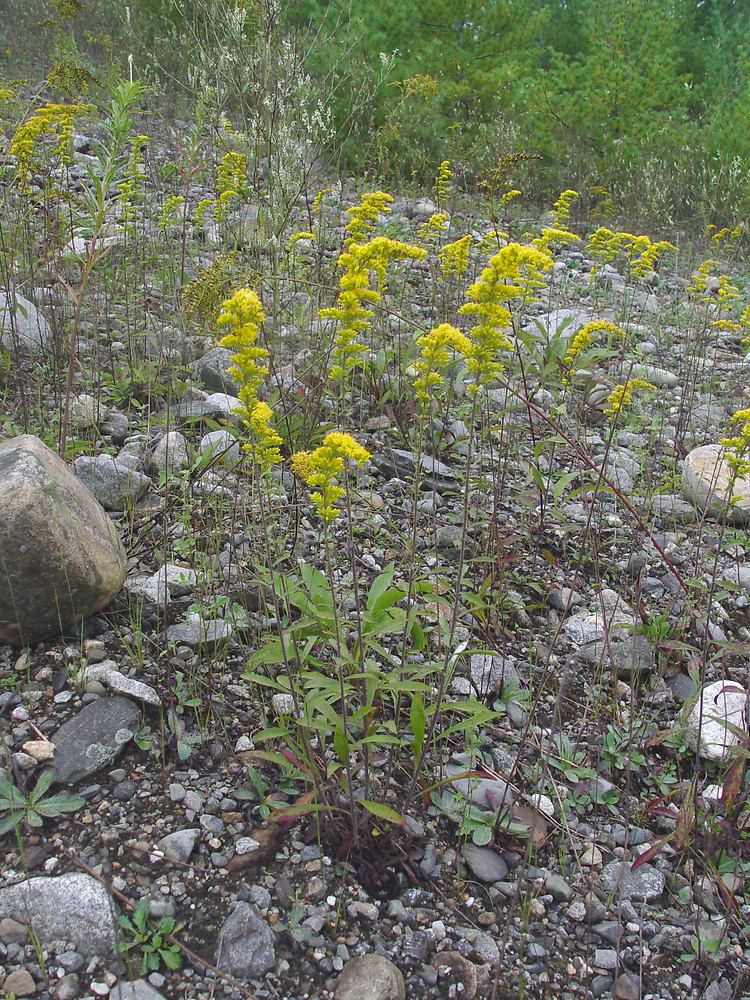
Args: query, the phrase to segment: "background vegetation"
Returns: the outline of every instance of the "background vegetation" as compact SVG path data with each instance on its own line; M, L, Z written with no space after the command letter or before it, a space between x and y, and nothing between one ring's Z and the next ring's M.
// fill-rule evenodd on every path
M295 48L294 71L331 127L319 127L319 146L354 173L372 173L390 181L426 181L443 158L462 165L466 185L476 185L484 171L509 163L503 183L523 185L526 194L543 201L571 183L587 198L592 209L611 202L632 221L661 225L729 223L744 216L748 210L750 8L737 0L423 0L368 0L354 4L344 0L210 0L132 0L130 5L84 0L8 0L12 9L0 26L0 41L11 77L49 71L38 63L42 52L63 63L79 63L96 76L109 64L121 68L131 53L139 76L159 86L172 103L214 87L220 103L244 110L264 91L257 85L276 61L261 66L257 57L272 43Z

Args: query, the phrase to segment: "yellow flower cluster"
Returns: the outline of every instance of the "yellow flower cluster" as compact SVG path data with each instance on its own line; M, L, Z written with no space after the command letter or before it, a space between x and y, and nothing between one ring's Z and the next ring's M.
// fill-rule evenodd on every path
M632 403L634 391L640 389L647 391L654 391L656 387L644 379L637 378L633 379L629 379L623 384L616 385L612 392L607 396L607 405L603 411L614 421L623 409L629 407Z
M223 302L217 325L220 329L228 331L219 340L220 346L233 351L231 373L242 385L240 398L245 406L248 418L257 400L257 390L268 374L268 367L260 362L269 357L269 353L265 348L257 346L256 342L261 324L265 321L265 315L257 294L249 288L241 288L232 297Z
M394 198L390 194L380 191L364 194L360 204L347 209L350 220L345 229L346 235L344 245L347 249L351 243L360 243L375 231L375 226L380 215L389 211Z
M378 304L381 300L381 292L371 287L371 272L375 273L379 287L383 288L388 264L395 260L424 259L426 251L420 248L384 237L377 237L364 245L352 241L339 257L338 265L343 271L339 284L339 293L336 306L322 309L318 315L323 319L334 319L338 324L332 356L331 380L343 381L353 369L359 366L367 349L358 339L359 334L368 329L374 314L365 304Z
M472 342L454 326L444 323L419 338L416 343L421 355L414 365L417 375L414 382L417 398L422 402L428 402L433 391L444 385L444 371L456 355L469 356L472 350Z
M288 242L288 249L292 251L298 243L302 241L306 241L310 243L315 243L316 239L315 234L308 231L301 231L292 235Z
M272 426L273 412L267 403L260 401L251 410L247 426L250 433L250 441L247 447L252 452L254 460L263 472L269 471L272 465L277 464L281 461L280 447L282 443L282 439Z
M510 243L494 255L480 277L467 291L468 302L459 309L460 314L476 317L479 321L471 330L472 348L467 361L467 366L474 379L473 392L493 381L504 369L498 358L498 352L512 350L512 343L504 332L513 318L508 304L518 300L522 305L533 301L534 292L545 285L542 276L552 265L552 257L534 247Z
M580 237L568 230L555 227L544 227L539 235L531 241L534 246L543 251L547 251L552 247L560 247L569 244L580 242Z
M54 135L56 139L53 154L64 164L72 161L72 142L75 118L92 113L95 109L92 105L76 104L47 104L35 110L18 128L10 143L8 152L15 160L19 189L25 194L29 194L34 155L42 139L47 135Z
M259 387L268 374L268 366L262 363L268 356L269 352L256 344L260 326L266 320L258 295L249 288L242 288L224 302L217 323L219 329L227 331L219 341L219 345L235 352L232 356L230 371L240 384L239 397L242 405L241 416L250 436L246 448L262 471L268 471L271 465L280 461L281 438L270 425L273 415L269 405L258 400L257 393Z
M215 203L215 216L217 223L226 221L230 203L241 195L247 185L247 160L244 154L234 151L229 151L223 156L217 169L216 186L218 197Z
M522 191L518 189L510 189L503 194L499 200L500 206L504 208L508 206L511 202L522 195Z
M688 293L700 302L713 306L719 318L712 321L711 326L721 330L738 331L743 329L742 315L738 322L731 317L741 299L740 291L728 274L715 273L721 266L720 261L710 258L702 263L692 278Z
M486 233L479 242L478 247L479 251L484 254L492 254L497 252L509 239L509 234L494 227Z
M704 234L710 238L711 244L718 249L722 247L726 251L731 252L735 250L744 232L744 226L740 224L733 227L725 227L718 229L714 224L710 224L705 227Z
M448 216L444 213L441 212L431 215L429 219L420 226L418 232L418 238L427 243L438 242L440 238L448 229L449 221Z
M601 226L588 238L587 249L596 262L592 270L592 276L605 264L610 263L622 254L625 258L629 272L637 278L642 278L655 269L660 259L665 253L677 250L674 245L666 241L652 242L648 236L644 235L637 236L626 232L616 232Z
M164 230L167 229L172 217L176 215L177 211L184 203L184 196L180 195L174 195L166 199L162 206L158 221L158 227Z
M325 188L317 192L313 201L312 208L312 213L317 214L321 207L322 203L325 198L333 193L333 188Z
M741 424L739 431L734 437L724 438L719 442L725 450L725 456L735 475L745 477L750 476L750 409L742 409L734 413L731 419L731 424Z
M573 201L579 196L577 191L571 189L567 189L561 193L553 207L553 223L554 227L562 229L565 223L569 222L571 215L571 206Z
M603 332L625 339L626 333L622 328L611 322L603 320L598 320L590 322L583 326L571 340L563 360L563 364L570 367L578 356L592 344L595 334Z
M470 252L472 244L472 237L470 233L453 242L439 249L438 256L441 274L445 277L451 274L462 276L468 269Z
M122 210L122 221L127 228L135 219L137 205L143 200L145 175L143 160L143 148L149 143L149 138L144 135L139 135L130 138L130 155L124 171L124 175L119 185L120 191L120 203Z
M339 515L337 503L346 492L339 482L347 460L355 462L358 466L363 466L370 460L371 454L347 433L331 432L324 439L322 445L311 452L299 452L292 457L291 466L293 473L309 486L314 488L311 498L319 515L326 524L336 519Z
M452 172L449 160L445 160L440 163L437 174L433 190L438 206L441 207L446 203L449 198L451 189Z

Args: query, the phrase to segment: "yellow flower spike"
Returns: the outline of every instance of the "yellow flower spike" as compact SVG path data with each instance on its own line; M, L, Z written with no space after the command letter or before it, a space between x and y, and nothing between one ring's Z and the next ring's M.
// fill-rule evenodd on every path
M336 320L338 325L332 355L332 365L329 376L333 381L343 382L352 370L361 365L367 349L358 339L359 334L368 329L375 313L364 304L378 304L381 300L381 291L371 287L371 273L375 273L380 290L384 286L387 268L391 261L409 259L422 260L426 255L426 250L384 237L377 237L365 244L350 243L339 258L338 265L343 271L339 283L338 305L320 310L319 318Z
M269 357L269 351L256 345L260 325L266 320L258 295L249 288L242 288L224 302L217 323L218 329L227 331L219 341L219 345L235 352L232 356L230 371L240 384L239 397L243 405L242 417L246 424L250 424L257 399L257 390L268 374L268 367L260 362Z
M472 342L454 326L444 323L419 338L416 343L421 355L414 365L417 375L414 382L417 399L424 403L429 402L432 392L444 384L443 371L457 355L468 356L472 349Z
M468 269L470 252L473 239L470 233L453 242L439 249L438 256L441 274L445 277L451 274L459 276L465 274Z
M346 491L339 485L339 480L345 469L346 460L352 461L361 467L371 459L371 454L350 435L339 432L330 432L324 439L322 444L312 452L301 452L292 457L292 471L308 485L316 489L311 498L319 515L326 524L336 519L340 513L336 505Z
M345 229L346 236L344 244L346 249L353 243L360 243L368 236L375 231L375 225L380 215L389 211L394 198L389 194L381 191L377 191L364 195L360 204L347 209L350 220Z
M316 243L316 238L314 233L306 231L301 231L292 235L288 242L287 247L290 251L294 249L299 242L303 241L307 241L311 243Z
M433 190L438 206L441 207L446 203L450 196L452 176L453 176L449 160L443 160L439 166Z
M624 384L617 384L607 398L607 406L604 411L614 422L624 408L629 407L632 403L634 391L637 389L641 389L645 391L655 391L657 387L642 378L628 379Z
M324 199L333 193L333 188L323 188L316 194L312 204L312 213L317 214L321 206Z
M720 444L724 448L726 458L735 475L745 477L750 476L750 409L743 409L735 412L731 418L729 423L742 425L737 436L721 439Z
M273 418L273 412L268 404L264 402L258 402L253 408L249 415L248 428L250 435L250 440L246 448L252 452L254 460L263 472L269 472L272 465L277 464L281 461L280 447L282 443L282 438L270 425Z
M578 356L592 344L596 333L601 332L616 336L624 340L626 336L625 330L615 324L604 320L599 320L590 322L582 327L570 341L563 359L563 365L570 370ZM568 376L563 376L563 382L568 383Z
M72 141L74 121L78 117L92 113L95 109L92 105L76 104L47 104L37 109L19 126L10 143L8 152L15 160L19 188L23 194L29 194L33 160L37 147L45 135L56 135L55 153L64 164L72 160Z
M522 195L522 191L518 189L512 189L505 192L500 199L500 206L504 208L508 206L511 202Z
M562 229L564 224L570 220L572 203L579 195L577 191L571 189L567 189L561 193L553 207L553 221L554 227Z
M472 347L467 357L467 366L475 382L468 391L475 393L496 379L504 367L498 358L499 351L511 351L513 345L504 331L511 324L512 314L506 303L518 301L525 306L534 300L534 293L544 285L543 274L551 268L553 261L549 254L534 247L510 243L493 256L477 282L470 286L467 293L468 301L459 310L460 314L476 317L478 322L471 330Z
M419 227L418 232L418 238L424 242L429 243L439 241L440 237L448 230L449 221L446 213L434 213L428 220Z

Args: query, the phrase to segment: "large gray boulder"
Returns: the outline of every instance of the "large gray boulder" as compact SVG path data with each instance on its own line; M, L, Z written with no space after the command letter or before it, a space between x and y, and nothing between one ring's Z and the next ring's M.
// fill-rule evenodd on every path
M750 522L750 476L735 476L722 447L716 443L694 448L684 459L682 474L682 491L687 500L706 512L707 516L720 520L725 519L737 523Z
M69 873L56 877L37 877L0 889L0 918L8 917L30 926L35 939L42 948L59 941L70 942L79 953L85 957L110 956L117 942L117 908L106 889L99 881L84 873Z
M33 303L18 293L12 291L10 295L0 289L0 346L13 350L19 350L31 353L38 353L48 348L52 335L48 322Z
M22 435L0 444L0 642L25 645L56 634L107 605L122 587L126 571L126 556L115 526L92 495L58 456L33 435Z

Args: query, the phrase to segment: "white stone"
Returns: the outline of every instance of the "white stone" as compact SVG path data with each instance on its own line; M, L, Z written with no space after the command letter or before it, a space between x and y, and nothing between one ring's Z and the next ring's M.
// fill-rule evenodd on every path
M746 717L747 692L740 684L730 681L716 681L703 688L699 699L689 715L688 724L691 729L692 742L696 745L701 756L712 760L723 761L730 755L732 748L738 745L740 740L737 734L728 727L733 726L745 731L747 726Z
M733 472L720 445L713 444L695 448L684 459L682 474L682 490L685 498L714 518L726 517L729 521L746 522L750 519L750 477L740 476L733 480Z

